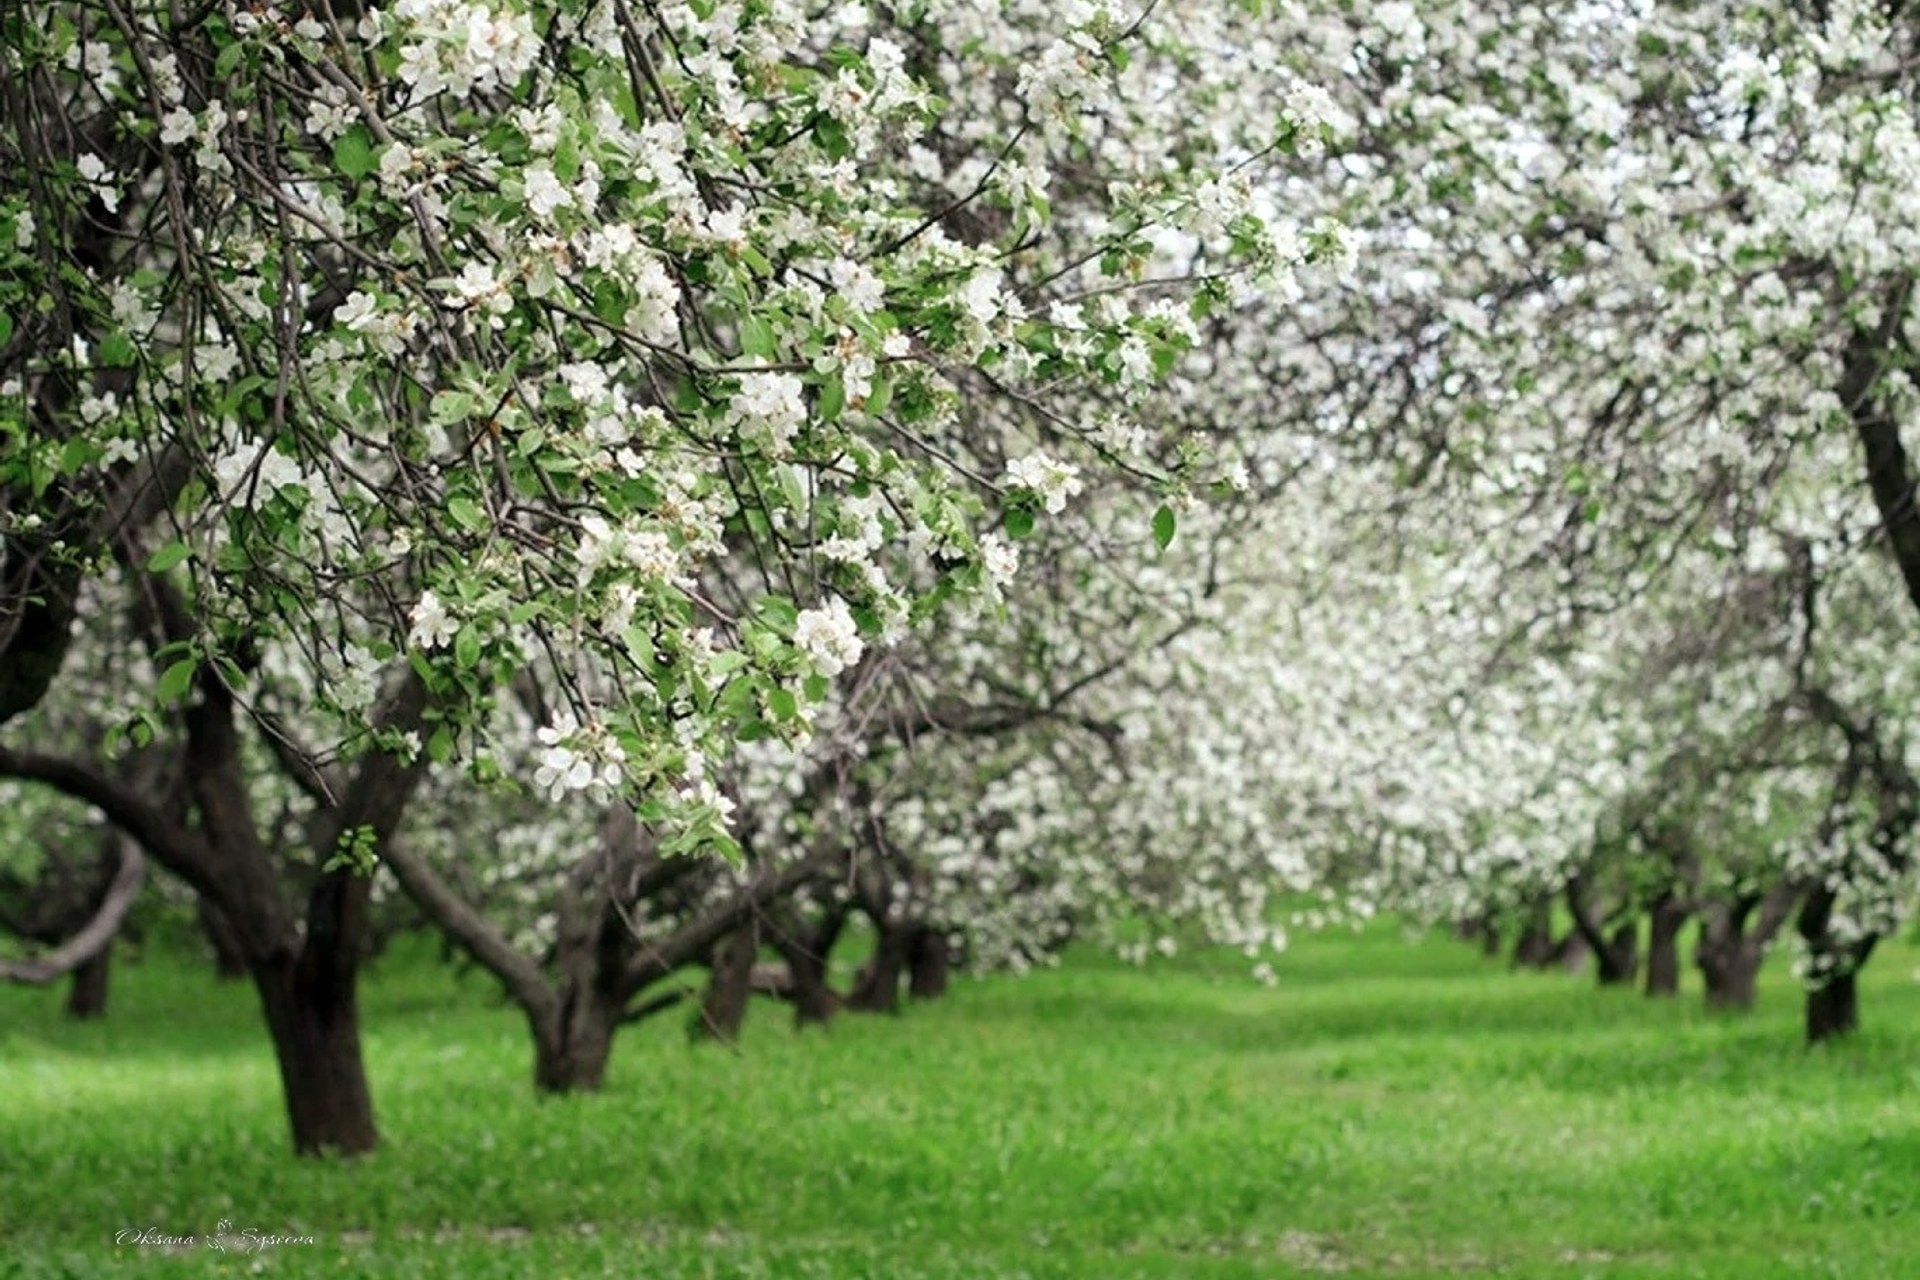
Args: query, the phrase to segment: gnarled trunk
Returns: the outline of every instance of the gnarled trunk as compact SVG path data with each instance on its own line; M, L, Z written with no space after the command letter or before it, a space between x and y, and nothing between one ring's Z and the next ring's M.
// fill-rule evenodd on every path
M1858 997L1855 973L1849 971L1834 976L1822 985L1808 990L1806 994L1805 1023L1807 1043L1814 1044L1852 1033L1858 1029L1859 1021Z
M1577 974L1584 970L1594 950L1576 930L1554 944L1553 953L1555 962L1568 973Z
M907 962L913 931L906 926L886 924L881 926L873 955L858 977L854 989L845 1002L845 1007L866 1012L897 1013L900 1006L900 984Z
M1552 935L1550 910L1544 903L1531 906L1514 946L1511 961L1515 968L1547 968L1554 962L1555 946Z
M945 932L926 928L917 931L909 947L909 993L914 1000L931 1000L943 997L949 989L951 966L951 940Z
M103 1017L107 1012L112 944L110 941L105 947L75 969L71 975L65 1011L69 1017L83 1020Z
M787 952L783 950L791 975L794 1016L796 1026L828 1024L843 1004L843 999L831 986L828 980L828 960L826 956L805 952Z
M1859 1022L1857 975L1877 948L1880 936L1872 933L1842 943L1833 934L1833 918L1839 895L1824 884L1809 893L1802 903L1796 928L1808 947L1816 971L1826 975L1819 984L1806 990L1805 1019L1806 1042L1811 1045L1856 1032Z
M557 1004L528 1015L535 1041L535 1084L538 1091L549 1094L598 1091L603 1085L621 1009L594 992L574 989Z
M1755 1002L1757 975L1769 946L1802 897L1799 884L1782 880L1763 896L1751 892L1731 900L1711 900L1703 907L1696 961L1706 983L1706 1004L1713 1009L1749 1011Z
M1618 926L1606 940L1606 945L1596 950L1598 983L1603 986L1632 984L1638 973L1639 940L1637 924L1630 921Z
M252 972L275 1048L296 1151L304 1156L332 1152L351 1155L371 1151L379 1144L359 1036L355 974L351 967L328 971L330 967L283 960L256 965Z
M1695 959L1705 981L1706 1003L1711 1009L1749 1011L1755 1003L1758 972L1765 953L1752 939L1728 938L1711 938L1704 933Z
M795 1027L828 1023L844 1002L829 982L830 955L847 921L848 909L843 902L828 905L817 919L810 921L795 907L776 908L768 917L767 938L778 952L786 968L786 981L779 995L793 1004Z
M1655 997L1677 996L1680 988L1681 966L1679 936L1690 915L1683 903L1671 897L1665 897L1655 903L1650 913L1648 958L1645 990L1647 995Z
M688 1029L693 1039L709 1039L729 1044L737 1041L748 1009L754 965L758 957L759 939L757 926L751 923L727 937L715 950L708 985L698 1014Z

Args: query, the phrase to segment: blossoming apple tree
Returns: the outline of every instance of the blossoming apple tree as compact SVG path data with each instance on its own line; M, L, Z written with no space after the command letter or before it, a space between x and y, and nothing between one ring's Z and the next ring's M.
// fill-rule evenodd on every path
M1127 452L1092 406L1143 391L1193 341L1195 308L1225 305L1334 241L1255 196L1264 159L1318 139L1316 100L1271 59L1252 77L1234 53L1254 16L1198 4L953 5L560 3L214 4L188 20L156 0L77 0L5 13L5 161L26 179L0 196L4 713L15 718L57 687L87 582L127 616L151 698L128 732L183 744L195 779L193 824L171 821L91 762L8 746L0 767L92 802L235 915L274 1028L299 1149L365 1149L376 1140L359 1054L352 987L368 883L353 872L399 828L430 764L462 760L485 783L522 755L493 737L499 693L536 667L550 694L531 783L555 795L633 803L667 853L736 848L714 768L743 738L805 739L813 712L860 657L1012 574L1016 542L1110 469L1173 501L1207 471L1198 442L1167 439ZM305 835L318 874L284 880L250 789L268 762L295 780L316 814Z

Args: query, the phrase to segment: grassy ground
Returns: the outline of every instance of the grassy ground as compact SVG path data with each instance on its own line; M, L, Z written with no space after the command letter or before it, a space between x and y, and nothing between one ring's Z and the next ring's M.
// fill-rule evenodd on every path
M1299 940L1273 991L1248 984L1241 961L1202 956L1144 973L1090 960L1024 980L963 982L946 1002L795 1038L779 1008L757 1008L742 1052L687 1046L675 1021L639 1027L617 1049L609 1091L595 1098L536 1101L524 1025L476 979L463 984L426 962L385 963L367 991L368 1054L387 1148L357 1164L289 1158L271 1059L250 993L163 958L122 967L104 1024L66 1025L55 992L0 991L0 1276L241 1274L424 1277L985 1277L1122 1280L1134 1277L1447 1276L1909 1280L1920 1271L1920 957L1904 946L1880 954L1862 996L1867 1030L1849 1045L1809 1053L1797 1044L1798 1005L1786 976L1772 973L1757 1017L1728 1021L1559 975L1512 975L1443 939L1409 945L1385 932ZM316 1239L261 1256L114 1247L123 1227L205 1235L219 1223Z

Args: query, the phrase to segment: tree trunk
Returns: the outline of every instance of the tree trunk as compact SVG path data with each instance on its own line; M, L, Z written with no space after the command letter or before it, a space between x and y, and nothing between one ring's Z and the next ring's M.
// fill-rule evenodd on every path
M359 1036L355 976L351 968L329 971L330 967L284 960L263 962L253 972L277 1056L296 1152L305 1156L333 1152L350 1156L374 1150L378 1141Z
M1648 960L1645 992L1650 997L1677 996L1680 988L1680 957L1679 936L1689 917L1685 906L1668 896L1655 902L1650 914Z
M1753 1007L1756 996L1757 976L1764 952L1749 940L1710 941L1703 935L1696 960L1705 980L1707 1006L1715 1009L1745 1011Z
M911 932L903 926L883 925L880 929L873 955L859 976L854 989L845 1002L847 1008L870 1012L895 1013L899 1011L901 978L907 963Z
M1552 949L1554 961L1567 972L1576 974L1582 971L1593 954L1593 949L1576 929L1554 945Z
M247 962L232 927L209 900L203 896L198 899L197 915L202 928L214 952L216 974L220 979L228 981L240 979L248 974Z
M909 993L914 1000L930 1000L942 997L948 992L951 967L951 940L945 932L931 929L921 929L915 935L909 949Z
M548 1094L598 1091L603 1085L620 1010L590 992L583 993L575 989L544 1017L530 1014L536 1050L535 1081L537 1091Z
M1833 977L1821 987L1809 989L1806 994L1806 1038L1810 1045L1850 1034L1857 1030L1859 1017L1856 975L1850 971Z
M69 1017L83 1020L103 1017L107 1011L112 942L72 972L65 1012Z
M776 909L768 919L767 938L785 963L789 981L784 997L793 1002L795 1026L828 1023L843 1004L842 997L832 989L829 980L830 955L846 923L848 908L842 903L828 906L817 921L808 921L797 908Z
M1606 945L1595 952L1598 961L1597 970L1597 981L1601 986L1632 985L1638 971L1638 928L1635 922L1630 921L1617 927L1611 936L1606 939Z
M1537 905L1529 911L1512 953L1512 965L1517 968L1547 968L1553 961L1554 945L1551 933L1550 911L1543 905Z
M811 1024L826 1025L843 1004L842 997L833 990L828 980L828 962L826 956L794 951L786 955L793 986L792 996L796 1027Z
M715 950L709 982L698 1015L688 1029L693 1039L709 1039L727 1044L737 1042L749 1005L753 967L758 957L759 939L757 926L751 923L728 936Z

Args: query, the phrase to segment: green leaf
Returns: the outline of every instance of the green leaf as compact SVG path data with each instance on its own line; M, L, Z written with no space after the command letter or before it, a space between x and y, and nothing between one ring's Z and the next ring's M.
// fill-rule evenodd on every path
M782 720L794 720L798 713L798 704L794 694L783 686L775 685L770 687L767 692L768 706L775 716Z
M189 558L190 550L183 542L176 540L154 552L145 565L148 571L154 573L163 573L179 565Z
M776 470L783 498L789 509L796 513L804 512L808 507L805 477L799 468L791 465L782 465Z
M216 57L214 70L216 79L225 79L233 74L238 68L246 52L245 45L237 41L221 49Z
M846 400L844 385L842 379L836 376L826 380L821 390L819 401L819 413L821 418L827 421L837 420L841 414Z
M792 602L782 597L770 596L762 599L758 607L758 611L771 627L782 634L790 635L798 620L798 607Z
M1153 516L1153 531L1155 540L1160 549L1165 550L1173 540L1176 532L1176 517L1172 507L1162 504Z
M471 669L478 665L481 649L481 640L478 632L473 625L469 624L462 627L455 637L454 651L456 663L461 669Z
M102 340L98 349L100 362L107 367L116 368L129 368L137 363L138 351L133 341L124 334L116 332L107 336Z
M14 328L14 320L9 312L0 311L0 345L4 345L12 335Z
M437 425L451 425L465 420L472 414L473 398L468 392L442 391L434 395L429 406L430 419Z
M824 151L834 160L845 158L853 153L852 142L843 125L837 120L823 113L816 118L814 125L815 136Z
M60 469L62 474L70 476L78 474L94 457L94 449L91 443L84 438L76 437L67 441L62 449L60 457Z
M775 352L775 337L773 327L765 319L755 316L749 316L741 322L740 331L741 348L744 354L771 359Z
M1003 526L1008 536L1015 540L1023 540L1031 534L1035 526L1035 518L1032 511L1021 507L1010 507L1005 512L1003 518Z
M333 155L335 165L349 178L357 181L372 173L377 164L370 134L364 124L356 124L339 138L334 144Z
M197 657L188 657L172 663L160 676L156 689L156 699L165 705L178 701L191 687L198 664Z
M455 521L464 528L473 531L483 529L487 523L486 515L480 507L472 498L465 495L456 495L447 502L447 511Z

